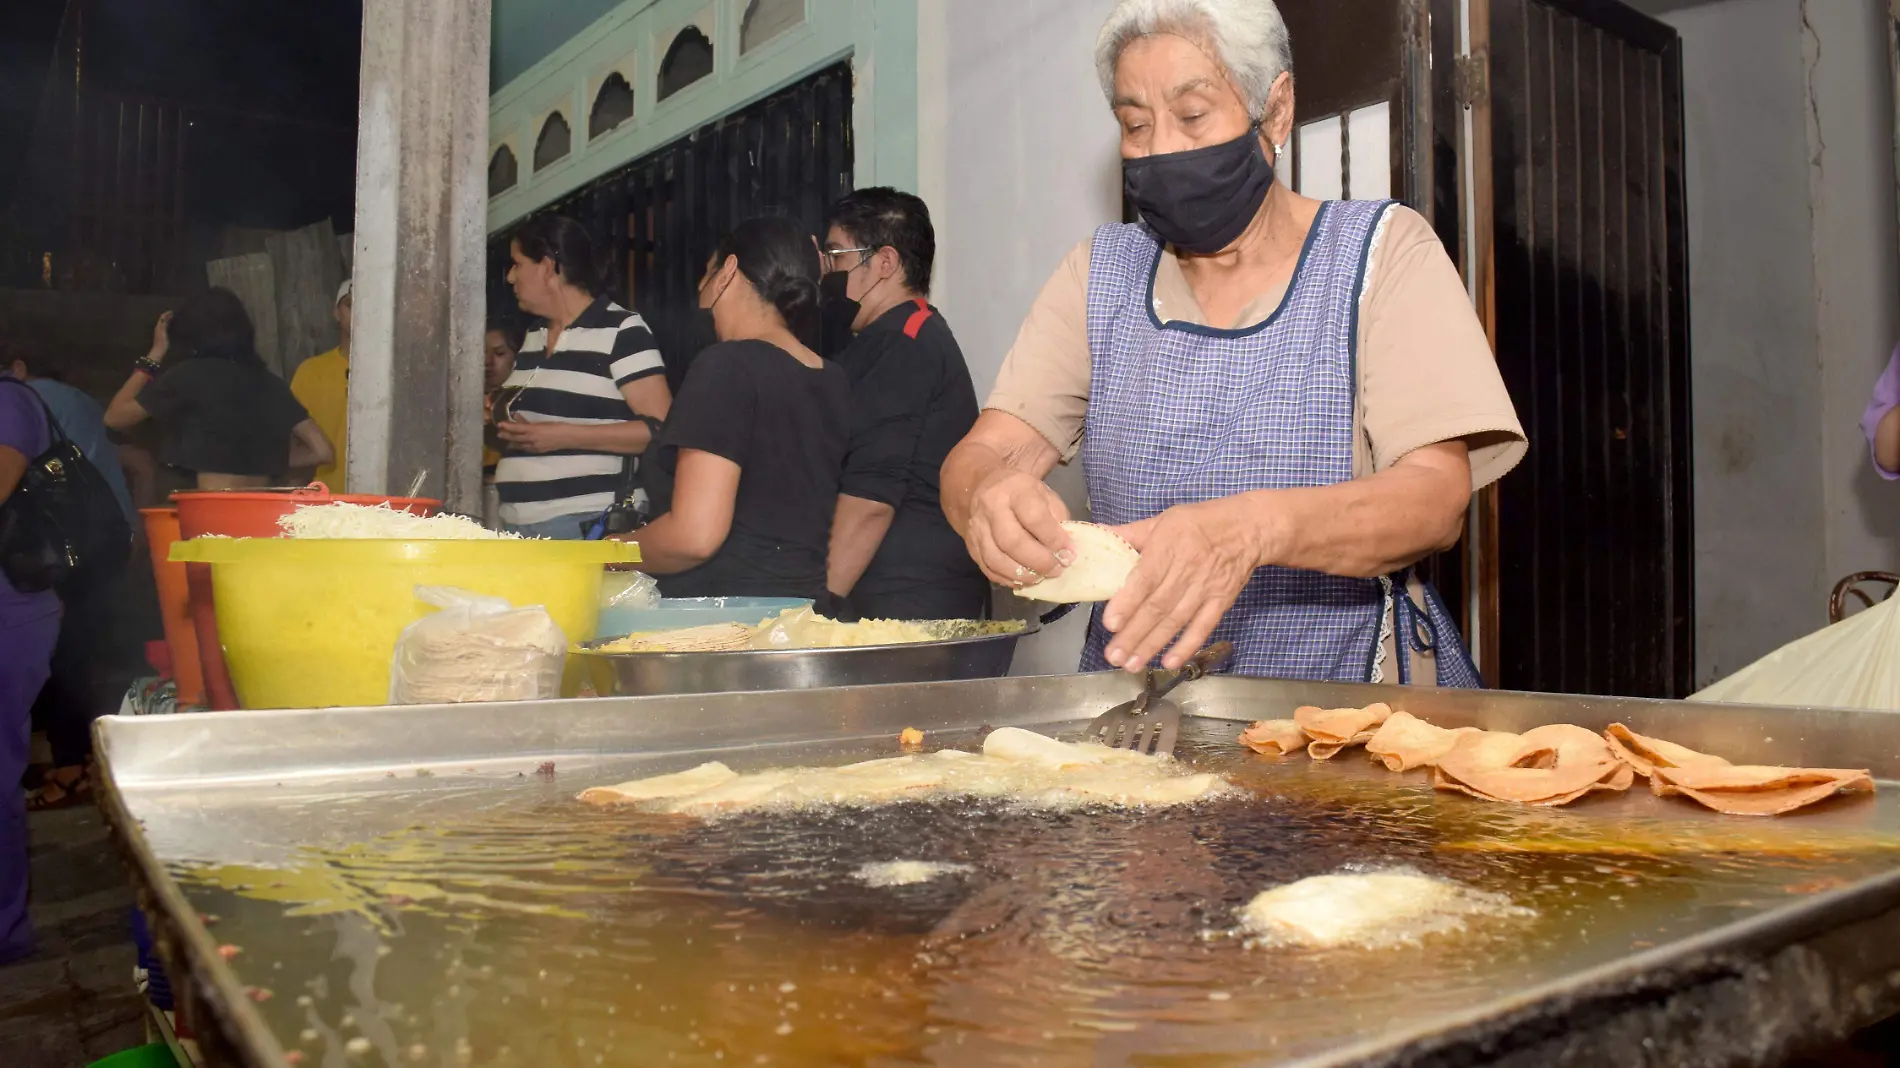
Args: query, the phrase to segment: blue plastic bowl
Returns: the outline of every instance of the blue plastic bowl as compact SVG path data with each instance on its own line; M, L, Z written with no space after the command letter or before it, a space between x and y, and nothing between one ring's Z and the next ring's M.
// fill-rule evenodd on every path
M601 610L597 631L600 638L622 637L629 634L667 630L722 623L737 623L747 626L755 626L787 609L810 608L814 603L811 599L734 596L713 598L664 598L657 609L605 608Z

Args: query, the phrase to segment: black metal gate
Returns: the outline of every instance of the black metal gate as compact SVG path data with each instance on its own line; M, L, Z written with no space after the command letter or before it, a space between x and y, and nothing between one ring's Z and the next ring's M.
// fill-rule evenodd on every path
M542 209L571 217L584 225L612 258L611 290L629 307L641 312L655 332L675 390L703 339L694 328L697 284L717 240L736 223L767 212L787 215L820 236L826 206L853 189L852 72L843 62L670 143ZM507 281L509 233L493 236L489 248L488 306L492 311L516 309Z
M1495 184L1497 357L1533 447L1522 467L1500 490L1502 632L1499 683L1512 688L1652 697L1682 697L1693 682L1693 574L1689 414L1689 366L1680 40L1674 31L1619 4L1590 0L1490 0Z

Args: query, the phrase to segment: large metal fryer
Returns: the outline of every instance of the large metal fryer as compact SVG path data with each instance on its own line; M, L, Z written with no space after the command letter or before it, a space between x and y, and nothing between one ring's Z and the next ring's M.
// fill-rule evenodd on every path
M127 849L143 905L157 919L160 946L218 1064L279 1065L290 1036L272 1029L172 872L180 859L233 859L266 865L311 836L362 836L424 818L448 775L460 776L458 789L507 789L524 768L553 760L565 789L607 781L644 756L672 756L666 770L713 756L771 762L761 748L830 739L887 739L906 726L932 731L1079 720L1134 694L1134 681L1116 674L831 689L491 705L236 713L102 720L98 728L104 807ZM1556 960L1520 989L1290 1060L1261 1050L1261 1062L1339 1065L1706 1065L1767 1063L1900 1010L1900 868L1774 902L1750 915L1583 966ZM1733 707L1586 697L1437 691L1224 678L1198 683L1183 701L1191 715L1237 720L1286 715L1298 704L1357 705L1383 699L1439 724L1518 730L1558 720L1598 728L1614 721L1737 761L1873 768L1883 792L1836 812L1782 819L1824 846L1830 838L1864 835L1900 804L1900 717L1871 712ZM377 798L327 822L319 813L288 821L268 803L275 793L302 785ZM1668 805L1685 832L1734 828L1739 821L1644 797L1617 803Z

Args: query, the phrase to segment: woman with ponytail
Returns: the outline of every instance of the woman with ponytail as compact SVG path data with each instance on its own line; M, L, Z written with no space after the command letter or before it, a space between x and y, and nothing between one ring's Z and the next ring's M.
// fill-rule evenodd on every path
M849 383L843 370L812 351L818 325L819 265L811 237L790 220L770 216L743 222L724 239L709 261L699 288L699 307L710 314L719 341L694 359L644 473L655 519L625 537L641 545L642 569L659 576L661 592L667 597L750 596L811 597L825 608L828 542L848 441Z

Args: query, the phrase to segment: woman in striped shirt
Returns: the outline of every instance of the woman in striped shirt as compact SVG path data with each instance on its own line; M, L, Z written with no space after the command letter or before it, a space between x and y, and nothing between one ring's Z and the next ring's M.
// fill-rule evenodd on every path
M580 224L559 215L530 218L513 234L508 278L521 309L545 321L527 334L514 369L497 397L494 419L506 450L495 471L503 523L514 533L559 539L579 539L585 522L610 508L672 404L660 354L645 320L600 293L605 283L590 239Z

